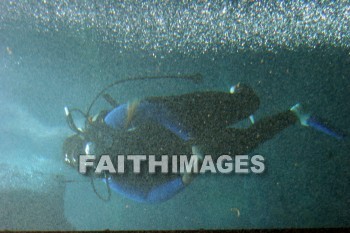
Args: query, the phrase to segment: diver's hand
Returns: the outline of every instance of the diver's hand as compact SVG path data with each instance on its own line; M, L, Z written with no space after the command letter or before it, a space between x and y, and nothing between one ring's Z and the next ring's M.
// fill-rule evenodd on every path
M191 183L195 176L191 173L189 173L185 172L182 176L182 181L184 185L189 185Z
M192 155L197 157L198 164L199 166L200 167L203 161L204 156L202 152L199 147L200 146L194 145L192 147ZM193 180L195 177L197 175L192 172L194 171L189 172L185 171L185 172L182 176L182 181L184 185L186 185L190 184Z

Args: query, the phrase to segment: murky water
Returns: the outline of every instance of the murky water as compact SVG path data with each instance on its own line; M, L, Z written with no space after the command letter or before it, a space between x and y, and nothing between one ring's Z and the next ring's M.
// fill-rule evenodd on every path
M229 92L231 86L240 82L252 86L260 99L260 108L255 114L256 120L288 109L298 102L303 103L314 114L328 120L337 128L349 132L350 60L350 4L346 1L331 1L322 3L299 1L271 3L244 1L150 1L137 3L105 1L0 1L0 110L2 122L0 126L0 213L0 229L167 229L230 228L330 227L349 226L350 213L349 184L349 141L336 139L299 124L290 127L258 147L253 153L265 156L267 170L261 175L204 175L196 178L192 184L173 198L160 204L140 204L113 192L111 202L104 203L94 194L89 180L63 164L61 146L65 137L72 134L65 120L64 107L79 107L85 111L98 92L107 85L119 79L143 76L177 75L199 73L203 74L203 82L199 84L178 80L152 80L126 83L112 88L109 92L121 103L148 96L160 96L212 90ZM107 105L99 99L92 110L94 114ZM96 188L104 195L106 186L96 180Z

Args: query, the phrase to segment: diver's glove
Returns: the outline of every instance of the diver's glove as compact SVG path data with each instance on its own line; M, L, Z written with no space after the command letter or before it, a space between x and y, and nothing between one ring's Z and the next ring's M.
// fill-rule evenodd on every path
M297 103L297 104L293 106L290 110L297 116L299 120L301 125L305 126L309 126L308 122L310 118L311 115L309 113L305 113L303 108L302 107L300 103Z
M200 147L197 145L192 145L192 155L197 157L198 164L200 168L203 161L204 157L204 156L203 152L202 152ZM193 180L197 174L195 174L192 172L185 172L182 176L182 181L184 185L189 185Z

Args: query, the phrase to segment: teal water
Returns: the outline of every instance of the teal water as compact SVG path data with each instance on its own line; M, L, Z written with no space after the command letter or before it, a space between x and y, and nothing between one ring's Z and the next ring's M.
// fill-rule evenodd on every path
M251 153L265 156L267 169L262 175L206 175L198 177L190 186L170 200L160 204L139 204L114 193L110 202L103 202L95 195L88 180L64 165L60 147L65 137L72 134L65 122L64 106L86 109L94 97L103 87L116 80L128 77L201 73L205 79L198 85L188 82L175 80L134 82L115 87L111 90L115 98L121 102L152 95L170 95L203 90L215 90L228 91L231 86L239 82L250 84L259 96L262 105L255 114L256 119L286 110L298 102L305 104L313 113L332 122L335 126L349 133L350 63L349 3L345 1L332 1L321 4L301 1L291 3L265 4L225 1L204 1L200 3L153 1L141 3L115 3L107 1L1 1L0 6L0 97L2 122L0 126L0 229L174 229L210 229L318 227L350 227L349 140L339 141L311 129L297 125L290 127ZM93 110L95 114L103 104L101 100ZM103 183L97 183L98 190L105 191Z

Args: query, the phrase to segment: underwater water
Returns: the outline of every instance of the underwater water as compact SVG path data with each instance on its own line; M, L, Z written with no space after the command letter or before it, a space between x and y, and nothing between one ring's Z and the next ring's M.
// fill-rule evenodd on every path
M349 138L339 140L299 124L291 126L257 148L252 154L262 154L266 160L266 171L260 175L231 175L208 174L197 177L190 186L169 200L158 204L142 204L127 199L114 192L109 202L102 201L95 195L88 179L64 164L61 148L64 139L73 133L66 124L64 106L86 110L93 99L102 88L116 80L131 77L175 75L201 73L204 80L198 84L183 80L150 80L126 83L112 88L109 93L121 103L148 96L160 96L212 90L229 92L231 86L240 82L251 85L260 99L260 107L254 115L256 120L288 109L299 101L314 114L328 120L337 128L350 133L350 113L350 3L346 1L298 1L269 3L261 1L165 1L120 2L108 1L43 1L0 1L0 8L0 152L0 230L9 229L31 230L106 229L128 230L133 229L199 229L350 227L350 149ZM106 106L100 99L92 110L94 114ZM96 187L101 194L106 194L106 185L96 181Z

